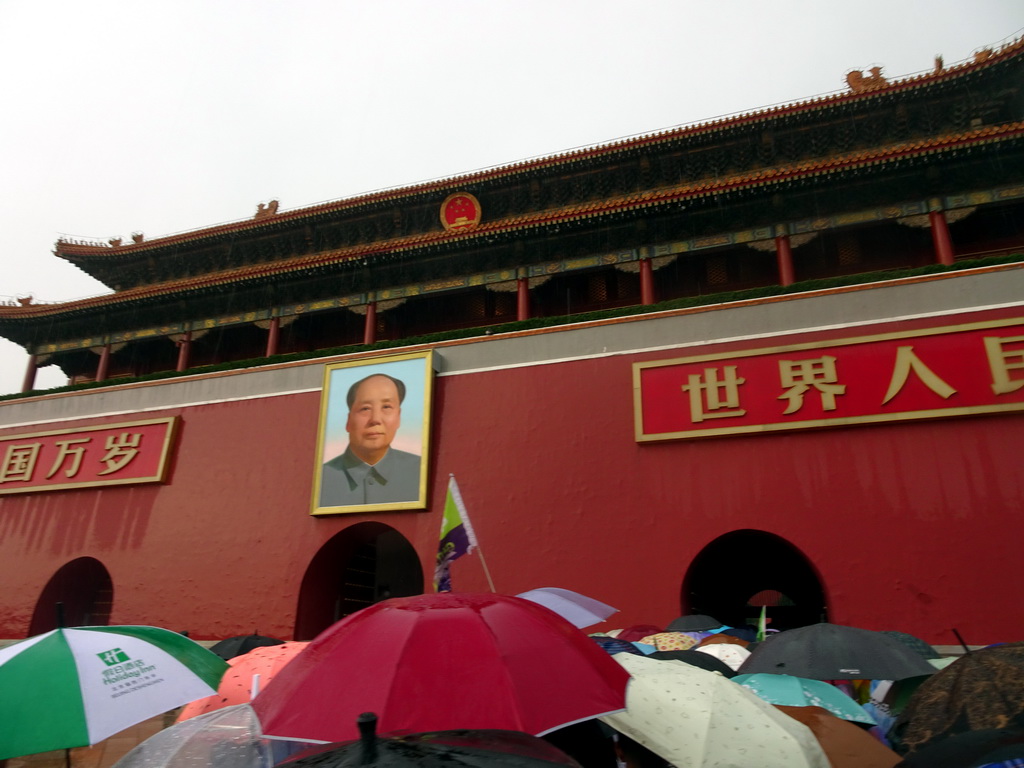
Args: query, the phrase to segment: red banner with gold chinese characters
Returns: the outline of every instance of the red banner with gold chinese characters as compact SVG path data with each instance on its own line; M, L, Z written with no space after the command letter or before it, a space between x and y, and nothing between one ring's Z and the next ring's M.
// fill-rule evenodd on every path
M0 437L0 495L110 485L161 482L165 479L177 424L177 416L159 419L112 424L69 430L39 432Z
M967 415L1024 410L1024 320L1017 319L746 350L730 353L633 364L635 435L637 442Z

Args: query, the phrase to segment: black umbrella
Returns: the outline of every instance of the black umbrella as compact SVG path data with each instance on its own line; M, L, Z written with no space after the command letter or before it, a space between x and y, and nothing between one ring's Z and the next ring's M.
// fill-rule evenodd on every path
M876 679L895 680L918 675L934 674L935 668L919 654L900 642L879 632L836 624L822 623L776 633L757 645L749 657L738 670L739 674L762 673L784 674L821 680L858 679Z
M282 644L286 641L257 634L235 636L222 640L211 646L210 650L224 660L228 660L247 653L255 648Z
M1005 729L1001 728L965 732L944 738L906 756L895 768L976 768L1005 761L1024 758L1024 730Z
M937 659L942 657L929 643L911 634L899 631L886 630L882 630L881 633L891 637L903 643L920 654L927 659Z
M669 624L666 631L700 632L718 630L724 626L720 621L708 615L700 614L692 614L678 617Z
M499 730L456 730L404 735L392 738L378 737L375 733L377 717L374 713L364 713L358 717L360 740L324 745L304 750L280 765L289 768L359 768L364 767L393 768L550 768L555 765L564 768L580 768L578 763L548 742L523 732Z
M737 674L728 664L716 657L698 650L669 650L667 651L657 651L650 654L649 658L664 660L675 660L690 664L712 672L718 672L728 678L732 678Z

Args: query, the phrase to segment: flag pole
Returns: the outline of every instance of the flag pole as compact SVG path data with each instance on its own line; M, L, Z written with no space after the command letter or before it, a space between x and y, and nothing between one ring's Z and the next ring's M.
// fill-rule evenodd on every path
M453 473L449 473L448 497L454 504L461 526L465 531L469 546L455 557L468 553L474 550L478 550L482 566L491 592L496 594L496 589L481 548L475 534ZM442 542L446 532L445 523L442 523ZM448 501L446 498L446 509ZM457 525L452 527L457 529Z
M492 594L496 593L495 586L483 555L482 549L478 543L477 548L482 566Z

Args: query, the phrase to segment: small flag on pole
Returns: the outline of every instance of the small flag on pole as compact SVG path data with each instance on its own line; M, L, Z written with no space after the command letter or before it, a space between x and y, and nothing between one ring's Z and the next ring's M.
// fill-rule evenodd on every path
M478 544L454 476L450 475L441 529L434 582L436 592L451 592L450 565L454 560L472 551Z

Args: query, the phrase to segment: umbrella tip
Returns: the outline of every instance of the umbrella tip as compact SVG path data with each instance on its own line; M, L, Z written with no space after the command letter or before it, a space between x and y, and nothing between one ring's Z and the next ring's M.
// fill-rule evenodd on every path
M357 717L357 725L360 735L360 742L362 747L359 765L368 765L376 762L377 756L377 751L376 728L378 719L376 714L372 712L364 712Z

